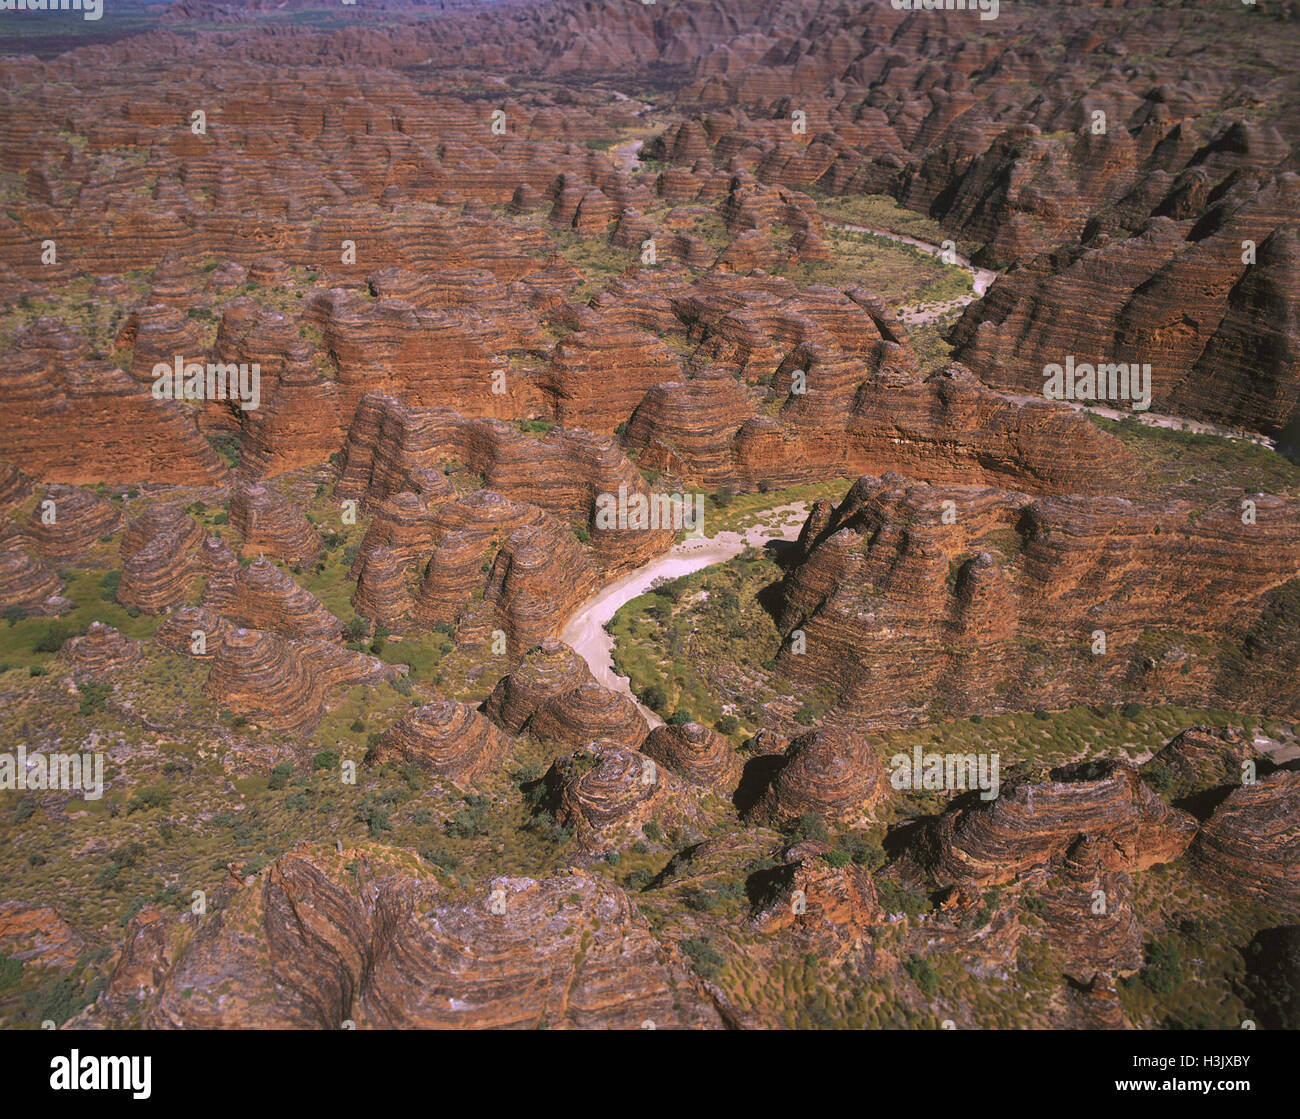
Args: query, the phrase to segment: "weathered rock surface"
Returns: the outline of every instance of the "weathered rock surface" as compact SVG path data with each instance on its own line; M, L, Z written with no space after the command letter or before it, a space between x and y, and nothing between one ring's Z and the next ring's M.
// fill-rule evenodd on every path
M1091 847L1088 864L1104 870L1128 873L1173 860L1183 853L1197 833L1193 816L1167 805L1141 781L1136 768L1124 762L1094 762L1054 769L1045 782L1014 775L1002 782L999 796L990 802L973 802L970 807L952 806L934 822L924 827L906 856L908 864L940 882L960 882L984 886L1010 882L1037 867L1060 863L1085 835Z
M60 657L71 664L76 674L99 679L117 671L137 665L143 657L143 647L141 643L123 634L113 627L95 620L90 625L85 635L73 637L65 641L59 652Z
M1280 771L1233 790L1203 826L1189 855L1201 875L1229 896L1241 891L1290 921L1300 913L1300 772Z
M783 585L782 633L804 632L807 652L795 655L788 639L777 658L788 685L810 693L820 686L838 694L840 707L862 725L906 723L930 697L941 696L955 714L1116 701L1173 702L1217 696L1236 704L1249 693L1264 709L1290 710L1291 693L1213 650L1216 642L1247 651L1262 644L1247 637L1269 608L1270 594L1293 579L1300 559L1299 513L1292 498L1258 496L1263 514L1255 526L1243 527L1239 494L1208 493L1203 500L1139 501L1075 495L1037 499L1005 490L915 485L893 476L860 479L835 511L814 509ZM1193 634L1210 643L1210 652L1197 653Z
M642 752L691 783L715 790L726 797L734 793L740 781L743 766L729 739L715 730L693 722L678 725L665 725L652 729L641 748Z
M243 535L246 553L262 553L295 565L310 566L320 558L323 548L319 535L299 510L275 490L264 485L244 483L235 487L228 510L229 524Z
M408 712L381 736L375 748L375 761L379 763L395 758L414 763L421 769L465 786L475 786L499 770L508 756L510 744L506 735L485 717L467 705L452 701L439 701Z
M823 727L800 736L792 741L773 777L751 812L756 818L778 825L797 821L804 813L814 812L829 822L843 822L863 816L884 796L888 788L883 766L875 749L857 733L843 729Z
M340 1029L346 1020L365 1028L637 1028L648 1020L658 1028L718 1026L718 1016L654 939L644 919L622 891L602 879L579 874L551 879L501 878L485 884L480 897L449 896L410 859L371 845L342 851L299 844L246 886L240 886L200 925L187 917L180 932L139 923L104 998L82 1015L82 1025L111 1026L131 1017L152 1028L243 1028ZM138 1010L127 1000L142 994Z

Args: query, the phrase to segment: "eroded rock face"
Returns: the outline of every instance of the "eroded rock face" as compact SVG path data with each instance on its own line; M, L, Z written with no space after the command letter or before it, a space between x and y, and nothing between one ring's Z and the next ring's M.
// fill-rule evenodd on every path
M678 725L665 725L652 729L641 748L642 752L693 784L704 786L727 796L733 794L739 784L743 766L729 739L718 732L694 722Z
M580 846L588 852L618 850L642 839L645 827L653 822L664 828L677 826L698 816L697 809L677 777L656 765L649 757L610 739L599 739L567 756L559 757L545 776L547 796L557 824L572 831Z
M509 739L490 721L469 706L452 701L441 701L415 709L406 714L383 734L375 748L375 761L381 763L392 758L398 758L415 764L423 770L465 786L476 785L502 768L509 752Z
M59 652L60 657L70 663L77 674L97 678L137 665L143 657L143 647L141 643L98 621L93 621L84 635L71 638L64 643Z
M787 640L776 662L791 686L809 694L820 686L840 695L840 707L862 725L906 723L911 717L905 697L944 696L956 714L1144 698L1156 703L1209 695L1233 696L1257 686L1260 705L1286 711L1294 700L1286 687L1225 669L1218 657L1196 657L1185 635L1202 634L1247 650L1260 644L1248 636L1274 590L1293 580L1300 558L1300 539L1292 529L1300 515L1290 498L1260 496L1270 524L1242 527L1239 494L1211 495L1201 507L1184 500L1142 503L1120 498L1072 496L1039 499L994 489L916 485L892 476L860 479L836 509L814 508L785 581L779 624L785 634L803 631L807 652L796 656ZM1099 630L1105 637L1106 656L1093 652Z
M27 905L16 901L0 901L0 950L6 957L41 967L64 968L73 966L86 947L84 938L51 907Z
M230 710L257 716L268 727L304 734L324 716L329 695L336 687L363 684L373 685L395 677L397 670L377 658L350 651L329 642L313 638L286 639L267 631L235 627L223 633L215 650L210 650L213 662L204 690Z
M515 660L533 646L556 636L564 620L598 586L596 568L569 528L535 505L514 501L492 490L479 490L458 496L438 492L440 476L430 480L435 492L397 492L378 504L353 568L357 575L356 608L395 631L453 625L461 642L505 639L505 653Z
M755 818L777 825L794 822L806 812L815 812L826 821L842 822L862 816L886 794L887 786L884 769L874 748L860 735L844 729L824 727L800 736L792 741L773 777L752 811Z
M1125 762L1079 763L1052 771L1046 782L1016 775L1003 782L996 800L972 803L970 807L951 807L934 822L922 829L907 856L907 864L940 882L959 882L985 886L1010 882L1034 868L1060 862L1082 836L1090 837L1089 867L1129 873L1180 857L1196 835L1197 823L1192 815L1170 807L1142 782L1135 767Z
M219 458L200 435L195 424L176 403L154 398L149 390L118 369L89 359L84 342L51 320L44 319L22 332L6 362L6 375L0 379L0 453L31 476L53 482L83 484L111 478L119 482L159 480L175 484L219 484L226 472Z
M1200 793L1241 784L1260 756L1250 739L1236 729L1199 726L1181 732L1151 759L1140 767L1143 777L1169 800L1174 801Z
M72 565L84 560L104 536L114 534L121 520L121 513L112 503L85 489L76 486L57 485L46 487L22 531L22 535L36 554L54 566Z
M245 567L237 566L209 579L202 598L203 607L228 619L237 625L273 631L284 636L329 640L338 639L344 626L316 597L302 587L289 575L262 557Z
M649 732L645 719L632 700L589 679L569 690L553 696L544 701L528 720L525 728L537 737L571 745L585 744L595 738L612 740L634 750L639 748Z
M970 308L954 332L958 356L992 385L1037 394L1043 392L1043 366L1074 354L1076 362L1134 362L1151 364L1151 408L1275 435L1294 417L1300 395L1300 339L1294 317L1281 310L1297 298L1296 234L1280 225L1295 209L1300 192L1300 176L1288 172L1264 183L1239 180L1214 207L1192 206L1184 220L1157 215L1127 238L1099 236L1089 243L1039 257L999 282L983 302ZM1256 251L1242 253L1247 241Z
M549 699L573 690L584 682L594 680L584 661L564 642L554 638L526 654L517 668L499 681L482 707L483 713L510 733L517 734L523 730L534 713Z
M292 564L311 566L321 557L323 547L319 536L303 514L276 491L264 485L246 483L235 487L229 507L229 524L243 535L247 552L263 553Z
M56 615L71 607L72 602L61 594L65 585L55 572L18 547L7 546L0 550L0 610L20 610L27 615Z
M170 613L155 632L154 640L160 647L200 660L207 660L216 655L226 636L237 628L224 618L201 607L181 607Z
M785 864L767 873L762 896L747 918L754 930L768 936L796 937L808 946L822 950L832 959L862 946L870 937L870 929L884 918L869 872L851 862L844 866L834 867L823 857L831 851L829 845L810 839L784 851Z
M1050 944L1063 955L1070 977L1081 984L1090 984L1118 973L1133 973L1143 964L1142 929L1132 909L1133 883L1128 873L1104 870L1104 843L1085 835L1075 842L1059 867L1053 886L1043 892L1042 917Z
M370 393L360 403L343 451L337 497L373 502L403 491L422 493L424 477L450 459L481 476L485 488L507 499L538 507L565 523L579 522L588 529L594 554L603 568L617 570L638 564L668 547L672 534L667 531L608 527L597 519L600 495L649 498L650 488L614 441L577 429L555 429L538 438L497 420L469 419L445 408L413 409L390 397Z
M339 1029L347 1020L362 1028L636 1028L648 1020L658 1028L715 1027L719 1019L657 942L626 894L604 880L579 874L542 880L502 878L484 884L480 896L451 897L409 858L369 845L343 851L300 844L232 895L200 925L186 917L179 935L159 921L138 922L105 997L82 1015L80 1025L113 1026L134 1013L126 996L140 995L139 1021L149 1028L252 1028Z
M1201 876L1225 893L1243 892L1286 919L1295 920L1300 910L1300 772L1280 771L1233 790L1202 827L1190 854Z
M202 526L175 503L156 505L129 522L123 533L121 547L122 573L116 596L121 604L149 614L161 614L183 603L195 581L204 576L233 576L239 562L229 547L217 538L207 536Z

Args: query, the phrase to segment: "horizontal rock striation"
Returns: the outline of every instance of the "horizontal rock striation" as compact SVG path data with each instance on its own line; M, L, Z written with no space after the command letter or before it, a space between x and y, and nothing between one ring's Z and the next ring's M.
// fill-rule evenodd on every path
M1266 609L1270 594L1293 578L1300 558L1299 516L1293 499L1260 495L1258 523L1243 526L1239 494L1211 493L1195 504L1185 499L1147 502L1077 495L1041 498L995 489L910 484L896 475L859 479L839 506L814 508L783 584L779 625L786 638L776 663L787 683L809 694L823 687L861 724L882 724L912 721L936 697L960 714L1136 699L1152 703L1254 694L1265 708L1293 702L1287 691L1255 681L1225 649L1250 650L1250 630ZM791 637L799 629L807 651L795 654Z
M75 674L92 678L101 678L121 670L137 666L143 659L144 651L141 643L123 634L115 628L94 620L84 635L73 637L65 641L59 652L60 657L71 665Z
M149 614L162 614L184 603L196 581L203 577L233 580L240 562L220 538L207 535L201 525L176 504L164 504L153 507L129 522L124 531L121 545L122 573L116 594L117 602Z
M235 486L228 510L229 524L243 535L246 553L258 552L289 563L306 567L315 564L324 551L318 534L302 512L276 491L266 486L254 483L245 483Z
M45 488L21 531L22 537L43 560L55 566L74 565L87 559L102 537L114 534L122 520L122 513L113 503L83 488L66 485L53 485Z
M695 991L683 967L671 963L632 902L617 886L579 873L547 879L499 878L483 884L480 897L447 897L431 876L378 845L336 850L300 843L246 885L240 885L201 925L191 918L137 924L104 998L84 1015L84 1024L110 1026L136 1020L148 1028L236 1028L339 1029L348 1021L363 1029L640 1028L648 1020L659 1028L718 1027L721 1023L711 1005Z
M1300 805L1300 772L1279 771L1233 790L1203 826L1189 855L1198 873L1226 897L1247 895L1290 922L1300 917L1300 825L1296 811Z
M751 811L752 818L778 826L794 822L809 811L829 822L847 822L861 817L883 798L888 789L884 769L874 748L858 734L844 729L824 727L799 736L791 742L769 782Z
M712 789L727 797L733 794L739 785L743 766L729 739L718 732L694 722L678 725L665 725L652 729L641 747L641 752L691 783Z
M545 797L557 824L572 831L580 847L587 852L618 850L642 839L646 826L653 822L667 829L698 818L698 812L677 778L644 755L609 739L597 739L568 756L558 758L544 777Z
M374 762L381 763L394 758L415 764L422 770L467 787L476 786L500 770L509 754L510 744L508 737L490 721L467 705L452 701L439 702L414 709L383 733L374 749Z
M171 484L219 485L227 473L218 456L200 436L197 426L180 404L154 398L149 389L115 368L89 358L85 342L56 322L44 318L18 335L13 352L6 356L4 377L0 377L0 457L19 465L29 476L47 481L78 485L110 480L114 482L162 481Z
M7 545L0 548L0 610L16 610L28 615L57 615L72 607L72 602L61 594L66 586L56 573L18 547Z
M1089 837L1097 868L1130 873L1179 858L1196 835L1197 823L1192 815L1170 807L1142 782L1135 767L1126 763L1110 761L1072 764L1052 771L1046 781L1014 774L1002 782L999 795L992 802L973 801L970 807L950 806L936 821L924 826L905 855L906 865L941 883L968 883L981 887L1011 882L1040 866L1059 865L1082 837Z
M343 625L315 596L302 587L289 575L263 557L245 566L239 565L209 579L201 600L202 607L241 626L272 631L283 636L333 640L341 637Z
M270 729L299 734L309 733L325 714L330 694L337 688L364 684L372 686L396 677L398 671L377 658L349 651L328 642L311 638L285 639L266 631L236 627L224 633L212 656L212 665L204 691L224 707L238 713L252 715Z

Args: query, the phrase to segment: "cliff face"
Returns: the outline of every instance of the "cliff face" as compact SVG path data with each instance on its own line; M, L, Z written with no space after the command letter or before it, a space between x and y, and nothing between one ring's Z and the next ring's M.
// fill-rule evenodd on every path
M200 436L196 424L179 404L158 399L124 372L91 359L84 341L58 323L43 319L21 333L5 363L5 374L0 380L0 456L19 465L29 476L53 482L80 484L111 478L120 482L159 481L174 484L217 484L226 474L220 459Z
M1200 505L1177 501L1144 504L1123 499L1072 495L1038 499L998 489L913 485L896 476L860 479L837 508L813 510L783 585L779 625L786 639L776 662L786 681L805 690L828 686L839 695L842 709L864 725L908 721L936 696L955 714L1133 699L1149 703L1250 693L1264 706L1290 712L1291 695L1252 684L1249 674L1238 674L1251 629L1273 590L1295 578L1297 509L1289 498L1258 497L1263 514L1254 525L1243 525L1238 494L1211 495ZM803 631L807 652L795 652L794 630Z
M475 785L501 768L509 752L509 738L473 708L453 701L440 701L410 712L383 734L376 746L374 761L381 764L393 757L413 763L424 770L466 786Z
M1032 869L1072 858L1080 873L1104 869L1128 873L1179 858L1197 833L1195 818L1169 806L1142 782L1135 768L1124 763L1108 762L1064 767L1051 773L1047 782L1015 777L1003 783L996 800L966 808L952 807L922 831L904 869L917 869L939 881L985 886L1011 882ZM1075 848L1080 836L1088 837L1091 848L1086 858Z
M1285 224L1300 200L1300 176L1288 173L1262 183L1248 178L1232 184L1200 220L1156 216L1126 238L1099 233L1089 242L1037 257L1000 280L982 301L969 307L952 334L958 356L989 384L1019 392L1042 393L1045 364L1063 362L1068 354L1087 362L1143 362L1151 364L1151 409L1278 435L1295 414L1300 393L1300 328L1293 310L1297 297L1296 237Z
M1300 773L1280 771L1233 790L1199 831L1191 856L1198 872L1218 889L1228 893L1239 891L1259 900L1284 920L1294 922L1300 914L1300 829L1296 822L1296 808L1300 798Z
M640 1028L648 1021L657 1028L718 1026L717 1014L666 956L630 899L618 887L580 873L551 879L501 878L484 883L478 896L453 897L410 862L374 845L336 850L301 844L256 877L228 888L225 904L200 923L187 918L178 923L151 910L133 923L130 941L103 1001L85 1016L86 1025L112 1026L134 1013L149 1028L226 1028L339 1029L348 1021L358 1028Z

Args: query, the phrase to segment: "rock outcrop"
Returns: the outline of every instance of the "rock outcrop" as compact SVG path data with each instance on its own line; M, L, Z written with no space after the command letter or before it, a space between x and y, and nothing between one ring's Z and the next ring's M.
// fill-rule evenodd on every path
M885 794L888 788L884 769L875 749L858 734L844 729L824 727L799 736L791 742L778 768L752 811L755 818L777 825L793 823L806 813L815 813L828 822L840 823L854 820L868 812Z
M729 739L718 732L694 722L678 725L664 725L651 730L640 751L691 783L715 790L725 796L730 796L739 785L743 766Z
M430 875L379 846L333 849L300 844L225 899L201 924L193 920L138 923L104 997L79 1020L82 1025L112 1026L134 1021L149 1028L236 1028L339 1029L348 1021L358 1028L641 1028L647 1021L657 1028L717 1027L720 1019L680 965L673 964L625 893L602 879L578 874L547 879L501 878L484 883L477 896L447 896Z
M997 799L964 807L954 805L921 831L906 857L908 865L941 883L966 883L981 887L1011 882L1035 868L1062 862L1083 836L1092 845L1087 868L1130 873L1179 858L1196 835L1197 823L1192 815L1170 807L1142 782L1135 767L1123 762L1091 762L1054 769L1045 781L1014 775L1003 781Z
M1227 896L1247 895L1288 920L1294 921L1300 914L1300 826L1296 812L1300 803L1300 772L1280 771L1233 790L1202 827L1190 854L1199 873Z
M381 763L396 758L414 764L422 770L467 787L478 785L501 768L509 754L510 744L506 735L486 718L467 705L451 701L440 701L411 711L383 733L374 749L374 762Z

